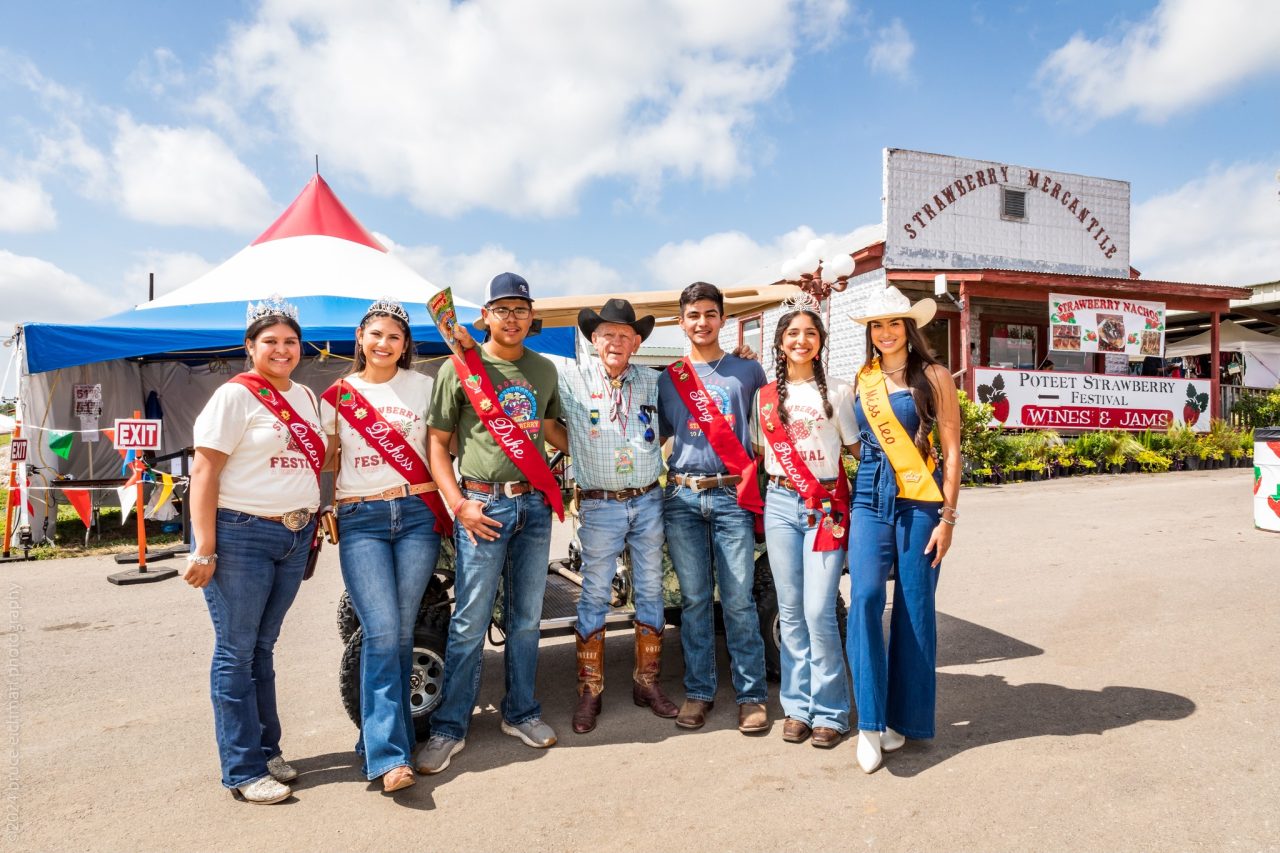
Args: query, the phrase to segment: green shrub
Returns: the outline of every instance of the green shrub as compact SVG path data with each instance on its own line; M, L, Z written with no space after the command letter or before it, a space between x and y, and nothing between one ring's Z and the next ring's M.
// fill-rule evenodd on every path
M1147 449L1142 449L1134 458L1143 471L1154 472L1161 472L1166 471L1170 468L1172 461L1169 457L1159 452Z
M1280 426L1280 387L1264 393L1255 393L1247 392L1240 397L1231 410L1232 417L1239 420L1243 427L1250 429L1261 426Z
M1184 459L1191 456L1198 456L1198 442L1197 435L1190 425L1183 423L1174 423L1169 426L1166 435L1168 440L1169 452L1175 459Z
M961 432L961 454L966 463L975 473L982 468L991 468L996 461L1002 428L988 426L992 418L992 405L971 401L962 390L958 395L962 417Z

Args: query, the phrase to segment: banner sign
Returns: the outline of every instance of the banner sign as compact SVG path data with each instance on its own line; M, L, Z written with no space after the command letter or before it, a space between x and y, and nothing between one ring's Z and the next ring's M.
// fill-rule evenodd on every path
M1051 293L1049 297L1050 325L1050 350L1101 353L1121 353L1131 356L1164 356L1165 307L1162 303L1103 297L1081 296Z
M114 433L114 447L119 450L159 450L161 446L161 421L157 419L116 419Z
M984 368L975 368L978 400L993 406L993 418L989 425L1019 428L1066 430L1162 430L1173 424L1188 423L1196 432L1208 432L1210 381L1149 377Z

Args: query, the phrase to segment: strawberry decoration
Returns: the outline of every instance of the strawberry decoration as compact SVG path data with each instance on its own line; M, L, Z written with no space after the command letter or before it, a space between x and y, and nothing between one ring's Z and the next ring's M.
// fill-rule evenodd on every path
M1280 517L1280 484L1278 484L1276 490L1276 495L1267 497L1267 505L1277 517Z
M1255 465L1253 469L1254 474L1253 493L1255 496L1259 491L1261 479L1261 468Z
M1197 394L1195 384L1189 383L1187 387L1187 398L1184 402L1183 414L1184 422L1188 425L1193 425L1198 421L1202 413L1206 411L1209 399L1208 394Z
M992 405L993 415L1002 425L1007 421L1010 411L1010 405L1004 389L1005 385L1002 375L997 374L990 385L979 385L977 390L980 403Z
M1275 455L1280 456L1280 442L1272 441L1265 442L1268 447Z
M1074 312L1069 310L1064 311L1059 308L1063 303L1054 302L1054 311L1051 316L1051 323L1060 324L1076 324Z
M1138 333L1134 332L1128 335L1127 340L1128 345L1138 344Z
M1097 334L1095 330L1086 330L1085 332L1084 339L1088 341L1095 342L1097 341Z

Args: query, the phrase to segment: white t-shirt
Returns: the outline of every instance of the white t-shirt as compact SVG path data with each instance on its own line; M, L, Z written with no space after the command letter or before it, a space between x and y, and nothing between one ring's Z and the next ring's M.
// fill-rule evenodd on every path
M218 506L256 515L277 516L302 507L316 511L320 500L318 482L307 458L295 444L292 436L278 418L247 387L229 381L217 389L196 420L193 431L193 444L225 453L229 456L220 476ZM282 393L290 405L324 440L313 394L306 386L294 381L289 390Z
M400 369L389 382L373 384L355 376L343 378L343 383L355 389L376 408L403 438L406 446L426 462L427 423L426 418L433 387L433 379L415 371ZM331 436L339 430L341 461L336 493L339 498L370 496L407 483L405 478L382 457L354 427L327 402L321 400L321 417L327 434Z
M788 384L786 407L790 421L786 428L799 455L817 479L834 479L839 471L839 455L841 446L856 443L859 437L852 407L852 388L849 383L829 376L827 380L828 399L833 408L834 418L827 418L816 380ZM753 405L752 426L753 443L765 446L765 466L767 474L784 476L785 472L763 436L759 415L758 393Z

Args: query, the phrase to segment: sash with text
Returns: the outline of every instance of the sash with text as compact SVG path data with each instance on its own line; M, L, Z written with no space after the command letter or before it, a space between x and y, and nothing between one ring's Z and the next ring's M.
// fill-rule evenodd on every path
M274 387L259 375L251 372L244 372L228 381L247 387L261 403L276 416L289 432L302 454L307 460L319 483L325 454L325 445L323 439Z
M898 496L904 499L942 503L943 497L932 475L936 466L932 456L926 461L892 410L883 374L878 359L859 373L857 383L861 406L868 423L875 434L894 471L898 489Z

